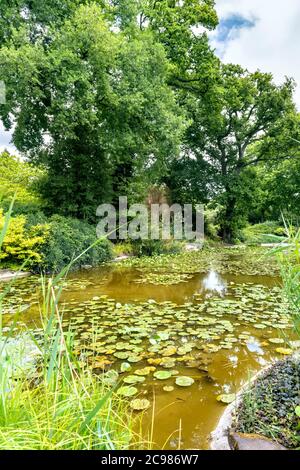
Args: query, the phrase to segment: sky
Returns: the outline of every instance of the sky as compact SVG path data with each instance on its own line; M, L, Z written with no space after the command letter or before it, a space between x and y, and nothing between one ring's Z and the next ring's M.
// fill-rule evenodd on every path
M299 109L300 107L300 0L216 0L216 7L220 22L218 28L210 34L211 46L216 49L216 54L226 63L237 63L251 71L259 70L273 73L275 81L279 84L283 81L285 76L293 77L299 85L295 95L295 99ZM5 132L0 122L0 152L5 148L14 152L14 148L10 143L11 137L10 133Z
M216 0L216 8L220 22L219 26L210 36L211 43L219 57L226 63L237 63L251 71L258 69L264 72L272 72L277 84L282 83L286 75L294 78L299 85L294 97L300 110L300 0Z

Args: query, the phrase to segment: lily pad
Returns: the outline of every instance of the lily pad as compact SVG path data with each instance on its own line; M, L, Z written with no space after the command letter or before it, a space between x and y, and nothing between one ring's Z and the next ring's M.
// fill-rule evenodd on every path
M131 370L132 368L132 366L127 362L125 362L121 364L120 371L123 373Z
M293 354L293 350L286 348L278 348L277 347L276 352L283 355L289 355Z
M174 387L172 386L165 386L164 385L163 390L167 392L171 392L174 391Z
M118 395L125 397L129 397L133 396L138 393L138 389L136 387L130 386L123 386L118 389L117 394Z
M123 379L124 383L128 384L132 384L133 385L139 383L141 383L145 381L145 377L134 375L129 375Z
M148 409L150 406L151 405L149 400L145 399L134 399L130 404L130 406L133 410L138 411L142 411Z
M172 377L172 372L168 371L158 371L154 373L153 376L159 380L166 380Z
M175 382L176 384L177 385L181 387L188 387L194 384L194 379L190 377L184 376L180 376L178 377L177 377Z
M277 344L284 344L284 340L280 338L270 338L269 341L270 343Z
M150 367L146 367L142 369L139 369L135 370L134 374L138 375L139 376L148 376L150 373L155 371L157 369L154 367L148 366Z
M229 404L235 401L236 395L234 394L222 394L217 397L217 399L218 401L223 403L225 404Z

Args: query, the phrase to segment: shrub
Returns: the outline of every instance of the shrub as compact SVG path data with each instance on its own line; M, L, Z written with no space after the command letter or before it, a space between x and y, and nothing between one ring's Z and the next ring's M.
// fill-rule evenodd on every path
M127 255L132 255L133 253L133 248L131 243L129 242L125 243L125 242L123 243L118 243L113 246L113 252L116 257L118 256Z
M242 232L241 236L242 240L249 244L275 243L280 242L285 235L285 229L276 222L274 221L266 221L266 222L250 226L250 225L245 228Z
M132 251L134 255L139 257L146 256L152 256L164 254L174 254L180 252L182 247L181 243L172 240L168 241L164 240L137 240L132 242Z
M32 271L37 272L43 271L50 272L58 272L73 259L86 250L96 241L96 232L94 227L80 220L55 215L48 219L41 211L33 214L23 215L11 218L9 229L5 237L2 252L0 256L0 260L4 266L15 268L28 259L27 265ZM85 253L71 268L77 269L84 265L96 266L112 258L112 252L111 243L106 240L98 242L95 246ZM4 221L3 211L0 211L0 227L3 227Z
M12 217L2 245L2 250L0 254L0 260L3 265L8 267L13 265L20 264L27 260L27 266L32 267L43 262L43 257L41 253L42 247L46 242L49 232L49 224L40 224L29 227L26 227L26 217L22 215L16 217ZM5 218L2 209L0 209L0 230L2 230L4 226L4 222Z
M58 272L73 259L86 250L96 241L96 232L95 227L79 220L56 215L49 219L50 228L47 243L42 247L41 252L43 258L42 267L47 272ZM77 269L84 265L96 266L112 258L112 247L110 241L102 240L96 245L84 254L78 261L73 264L73 269ZM37 266L39 269L41 266Z
M11 155L6 151L0 154L0 192L1 206L5 211L8 210L10 203L15 196L14 211L15 214L21 214L32 212L38 210L41 204L41 201L35 190L35 187L44 174L43 170L36 167L27 162L22 161L18 157Z
M223 208L219 205L207 205L205 209L204 216L205 220L204 221L205 235L213 240L218 240L219 238L218 233L219 235L220 229L220 214Z

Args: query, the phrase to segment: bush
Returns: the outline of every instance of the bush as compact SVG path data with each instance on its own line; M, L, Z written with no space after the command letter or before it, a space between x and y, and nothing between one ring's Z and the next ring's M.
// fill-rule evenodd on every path
M33 267L38 264L42 263L43 259L42 253L42 248L46 242L49 234L49 225L44 223L44 224L33 225L30 227L26 227L26 216L22 215L10 219L9 227L3 242L0 258L1 264L6 267L13 267L16 265L24 263L27 259L27 267ZM0 230L2 230L4 226L4 222L5 218L2 209L0 209Z
M50 227L47 243L42 248L41 253L43 257L42 267L47 272L58 272L73 259L92 245L96 240L96 232L95 227L79 220L56 215L51 217L49 221ZM98 241L98 244L85 253L71 268L76 269L86 265L96 266L112 258L112 248L111 244L108 240Z
M131 243L129 242L125 243L118 243L113 246L113 252L115 257L126 255L132 255L133 253L133 248Z
M275 221L267 221L260 224L256 224L251 226L247 226L242 232L241 236L242 240L249 244L253 244L253 245L257 244L268 243L278 243L284 238L285 234L285 228L281 226Z
M39 210L41 203L40 198L35 190L37 184L44 174L43 170L35 167L29 163L21 160L18 157L11 155L6 151L0 154L0 191L1 207L6 211L7 211L12 200L15 196L14 210L14 214L25 214Z
M218 240L219 238L220 226L220 214L223 208L219 205L208 205L205 209L204 216L205 220L204 221L205 235L209 238L213 240Z
M181 243L172 240L168 241L164 240L137 240L132 242L132 251L133 255L140 257L145 256L152 256L164 254L172 254L179 253L182 247Z
M28 259L27 265L32 271L37 272L43 271L48 272L58 272L73 259L92 245L96 240L96 231L94 227L80 220L54 215L49 220L41 211L33 214L18 216L11 219L9 229L5 237L3 245L3 250L0 256L3 266L8 267L15 268ZM96 266L112 258L112 251L111 244L108 240L103 240L84 254L73 266L72 269L77 269L84 265ZM3 211L0 211L0 227L3 227L4 221Z

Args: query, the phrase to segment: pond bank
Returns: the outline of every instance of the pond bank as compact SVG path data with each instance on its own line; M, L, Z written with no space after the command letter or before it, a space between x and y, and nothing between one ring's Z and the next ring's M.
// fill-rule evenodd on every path
M211 435L211 450L285 450L299 445L300 435L297 425L300 421L295 412L295 408L300 405L300 369L299 352L295 355L285 360L277 361L260 371L247 383L238 392L234 401L225 410L216 428Z
M30 272L18 271L13 271L6 269L0 269L0 281L5 281L13 279L22 278L30 276L31 274Z

